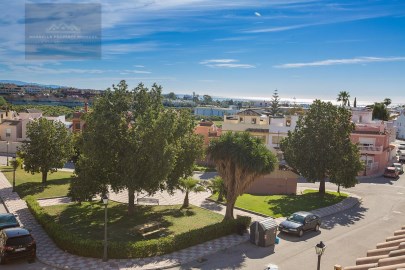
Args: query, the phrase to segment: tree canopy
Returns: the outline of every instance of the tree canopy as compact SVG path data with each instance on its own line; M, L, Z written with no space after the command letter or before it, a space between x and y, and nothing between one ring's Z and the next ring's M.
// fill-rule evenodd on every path
M226 197L227 203L225 219L233 219L233 213L234 205L238 196L242 195L247 188L259 177L273 171L277 162L276 157L266 147L259 138L256 138L246 132L240 133L235 133L227 132L218 139L212 141L207 150L208 153L216 165L218 173L223 179L226 190Z
M296 170L310 182L320 181L319 194L325 194L325 179L329 177L333 183L347 187L357 184L356 175L362 168L359 157L359 150L350 140L350 134L354 129L354 125L350 119L350 111L342 107L337 107L330 103L323 102L319 100L315 100L304 117L301 117L298 121L294 131L289 133L287 137L281 141L281 148L288 164Z
M124 189L128 189L128 212L132 213L134 209L135 192L145 191L150 194L166 188L173 189L178 187L178 181L182 178L190 175L192 166L196 158L200 157L202 146L202 139L193 135L193 120L188 110L177 111L172 109L165 109L162 104L161 87L155 84L149 89L140 83L134 90L129 90L125 81L121 81L118 85L106 90L104 94L96 100L92 112L86 116L86 128L83 134L83 146L79 160L83 160L82 169L78 173L79 178L89 180L89 170L92 179L96 177L99 187L110 185L112 189L116 191Z
M24 159L24 170L31 173L42 173L42 183L46 183L48 172L53 172L57 171L57 168L62 168L71 156L73 152L71 135L62 122L48 120L45 118L39 118L27 124L27 134L28 140L24 142L19 151L20 151L19 155Z
M271 101L270 112L272 116L277 116L280 112L280 99L278 94L278 90L276 89L273 94L272 97Z
M342 92L339 92L337 100L338 101L342 102L341 105L344 106L348 105L350 96L349 92L345 91L340 91Z
M373 106L372 117L374 121L374 119L379 120L388 121L389 119L389 113L385 104L383 103L375 103Z

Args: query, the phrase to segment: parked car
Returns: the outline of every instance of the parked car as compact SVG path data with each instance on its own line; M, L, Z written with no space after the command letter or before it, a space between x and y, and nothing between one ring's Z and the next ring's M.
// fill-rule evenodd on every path
M30 260L35 260L36 256L36 244L34 239L28 230L23 228L8 228L0 231L0 264L4 264L10 260L25 258L27 258Z
M303 235L304 231L313 230L318 232L321 225L321 221L320 217L314 214L307 212L301 211L293 214L280 224L278 228L280 232L292 233L296 234L300 237Z
M399 174L403 174L404 173L403 164L399 163L393 163L393 167L395 167Z
M395 167L387 167L384 172L383 176L385 177L392 178L397 178L399 175L399 173Z
M9 213L4 213L0 214L0 230L7 228L17 227L21 226L20 225L16 218L13 214Z
M399 158L399 162L404 163L405 163L405 150L399 150L398 154Z

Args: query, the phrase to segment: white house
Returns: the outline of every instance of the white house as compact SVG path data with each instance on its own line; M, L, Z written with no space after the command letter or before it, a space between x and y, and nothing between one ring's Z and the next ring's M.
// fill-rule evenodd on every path
M398 117L397 118L394 123L397 128L397 138L400 139L405 139L405 110L402 110Z

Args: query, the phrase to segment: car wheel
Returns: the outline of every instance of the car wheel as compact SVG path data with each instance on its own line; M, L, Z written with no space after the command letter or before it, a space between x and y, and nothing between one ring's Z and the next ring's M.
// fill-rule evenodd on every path
M303 236L303 230L302 229L298 231L298 236L301 237Z
M314 229L314 231L318 232L320 227L320 226L318 223Z

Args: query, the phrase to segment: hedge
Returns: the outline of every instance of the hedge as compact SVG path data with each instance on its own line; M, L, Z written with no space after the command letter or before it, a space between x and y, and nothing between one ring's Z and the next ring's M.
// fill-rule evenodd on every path
M148 257L170 253L179 250L192 246L217 238L245 230L251 224L251 218L244 216L237 216L237 219L213 224L199 229L190 230L190 231L175 235L163 237L157 239L145 240L134 242L122 242L112 241L108 243L108 250L109 258L121 259L124 258L139 258ZM64 230L62 225L58 224L38 203L35 198L27 195L26 200L29 209L48 234L54 241L59 248L73 254L87 257L102 258L103 254L103 241L99 240L84 239L73 233L68 233Z

